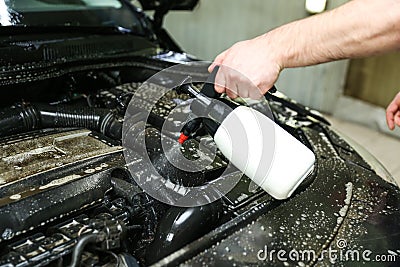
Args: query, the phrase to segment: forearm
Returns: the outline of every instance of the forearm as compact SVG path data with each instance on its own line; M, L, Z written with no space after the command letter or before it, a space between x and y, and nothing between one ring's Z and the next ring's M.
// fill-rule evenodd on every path
M280 63L282 69L287 68L311 65L341 59L369 56L388 51L395 50L400 48L400 0L354 0L338 8L328 12L290 23L275 29L267 33L259 38L264 38L267 43L269 53L276 51L276 60Z

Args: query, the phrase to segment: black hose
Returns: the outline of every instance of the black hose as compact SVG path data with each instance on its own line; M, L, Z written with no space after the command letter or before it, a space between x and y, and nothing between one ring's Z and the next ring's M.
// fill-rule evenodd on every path
M83 252L86 245L91 243L95 243L98 241L99 235L100 234L89 234L80 238L73 250L71 264L67 267L79 267L80 265L81 257Z
M51 106L53 105L35 104L37 105L22 105L0 110L0 137L45 128L74 127L85 128L95 131L100 132L109 137L118 140L120 140L122 136L122 121L116 113L107 109L83 107L76 107L61 105Z
M137 195L142 193L143 191L137 186L121 179L112 177L111 179L111 183L117 195L122 197L128 200L131 205L136 205L139 203L135 203L135 199Z

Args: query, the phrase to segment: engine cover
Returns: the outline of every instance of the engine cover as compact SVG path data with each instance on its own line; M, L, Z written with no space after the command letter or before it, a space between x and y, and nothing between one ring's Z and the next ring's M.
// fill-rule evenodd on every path
M11 139L1 141L0 182L0 240L8 240L26 231L45 224L61 216L94 204L102 199L105 192L111 188L110 176L113 166L122 165L123 161L121 155L122 147L103 137L84 129L79 130L58 130L44 131Z

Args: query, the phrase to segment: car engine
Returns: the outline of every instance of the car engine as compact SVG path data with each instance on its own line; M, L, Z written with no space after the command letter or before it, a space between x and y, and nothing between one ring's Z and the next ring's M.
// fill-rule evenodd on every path
M213 256L226 253L217 247L224 240L237 246L254 249L258 244L231 242L228 237L240 235L241 228L252 227L250 223L264 219L271 230L268 239L285 227L294 233L286 238L277 235L277 240L284 240L285 246L293 246L307 234L307 229L297 232L298 226L293 226L281 215L304 212L310 216L326 209L333 214L322 219L320 239L306 239L310 246L322 247L322 242L331 245L346 223L338 224L333 212L339 213L343 201L347 202L349 192L359 183L368 189L357 191L359 203L368 203L372 197L385 191L387 202L379 208L379 212L387 206L393 207L386 217L395 218L398 189L381 179L354 149L329 128L329 123L319 114L291 100L279 93L267 95L265 99L246 104L264 113L267 106L278 124L317 154L317 167L296 191L293 200L279 201L274 199L244 176L228 193L209 204L192 207L182 207L169 205L146 193L136 181L147 178L144 171L148 168L144 160L147 155L155 168L178 193L180 186L199 186L209 183L218 183L220 176L236 178L243 176L237 169L229 169L227 159L217 150L214 158L200 150L201 145L216 150L212 140L201 127L183 146L175 145L184 121L179 119L179 113L188 113L183 108L173 120L168 116L178 104L190 101L190 96L170 90L152 106L148 100L152 95L165 89L158 84L144 83L149 77L173 64L155 59L146 59L146 62L130 62L121 67L110 63L90 68L86 66L66 72L55 71L35 76L24 75L10 79L0 77L1 88L6 92L0 102L0 267L27 266L157 266L170 265L232 264L232 257L226 257L227 262L219 261ZM122 145L124 116L134 94L140 104L132 115L133 125L145 125L144 133L130 136L134 144L146 141L145 153L131 147L128 163L124 154L128 149ZM169 163L161 143L162 138L171 144L170 149L190 160L203 160L209 163L203 171L187 172ZM204 78L207 74L206 68L189 65L184 67L181 74ZM325 188L343 188L314 206L308 204L320 201ZM151 109L149 117L145 120L141 111ZM236 262L246 262L246 257L241 253ZM349 210L358 209L355 204L347 205ZM345 222L352 222L353 218L346 215ZM365 212L365 219L374 212ZM135 94L140 87L144 93ZM295 208L303 206L316 208ZM361 235L353 234L355 239Z
M0 173L0 246L2 252L0 266L57 266L69 264L73 266L131 266L150 264L207 233L263 198L271 198L260 189L251 190L249 179L245 178L225 197L208 205L188 208L170 206L148 196L137 184L126 166L121 143L123 116L130 99L137 88L143 85L139 82L123 82L126 70L84 72L39 82L43 86L65 84L49 94L38 95L34 92L37 85L21 84L29 87L22 89L20 84L15 85L14 94L7 95L0 113L0 144L1 150ZM170 112L178 103L188 100L189 96L170 91L154 106L146 125L147 153L153 161L164 160L160 142L161 128L166 121L170 124L171 136L163 137L175 142L178 134L183 122L166 120ZM192 185L205 183L218 178L226 167L228 161L219 153L207 170L197 173L187 173L164 163L158 170L163 176L168 176L174 185ZM211 142L201 129L195 138L189 140L180 150L188 159L198 159L207 155L198 153L198 147L201 139ZM150 92L159 90L159 86L148 84L147 94L142 95L143 107ZM135 163L139 177L144 167L140 164L142 155L137 154ZM13 105L7 106L10 100L15 100ZM239 175L236 170L229 175ZM139 110L137 122L141 122Z

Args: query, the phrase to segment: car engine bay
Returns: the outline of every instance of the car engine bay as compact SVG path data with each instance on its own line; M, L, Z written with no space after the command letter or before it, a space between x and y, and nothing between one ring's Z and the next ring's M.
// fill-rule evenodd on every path
M198 1L146 1L141 1L143 9L155 9L153 19L127 1L113 1L103 7L92 1L11 1L7 11L11 11L9 25L1 27L0 66L0 242L0 267L61 266L105 266L261 266L256 252L268 245L271 250L302 248L315 251L318 258L325 250L337 248L338 241L345 240L351 249L369 248L375 253L399 255L400 199L398 185L382 179L355 149L330 127L329 122L320 114L290 99L278 91L258 101L236 101L263 113L270 112L275 122L312 151L316 158L315 167L289 199L279 200L273 198L236 169L230 167L229 162L217 148L209 134L201 126L182 146L177 142L184 124L191 98L188 94L178 92L169 78L161 75L155 84L147 81L155 75L181 62L181 69L171 74L203 81L208 77L207 66L195 64L198 60L184 53L162 26L163 19L169 9L192 10ZM160 188L168 188L174 193L185 195L185 188L219 184L222 179L236 181L226 194L215 190L214 199L206 204L187 206L171 205L157 197L165 194ZM168 160L171 155L182 155L188 162L206 167L194 172L178 168ZM332 266L329 258L296 259L287 260L284 265L305 265ZM151 167L164 178L163 184L148 183L155 196L143 189L138 181L146 183L151 177ZM276 266L283 264L275 258L264 264ZM129 120L129 136L123 129ZM152 100L161 93L162 97L154 104ZM202 82L194 82L194 86L201 88ZM133 97L137 104L130 110ZM125 146L124 139L130 140L130 146ZM287 161L287 169L294 162Z
M45 89L52 94L37 94L33 88L24 88L25 95L19 95L19 90L14 90L15 94L7 94L1 110L0 131L2 152L0 164L0 226L2 251L7 251L0 262L13 264L12 266L40 266L54 262L64 262L63 257L72 257L71 261L83 260L82 266L95 266L117 259L134 260L131 255L147 264L157 260L219 226L261 199L270 198L261 190L249 191L250 180L244 178L235 189L222 199L206 206L190 208L171 207L152 198L142 191L127 170L122 152L121 139L122 121L126 106L135 90L142 84L137 82L123 83L122 71L92 71L67 76L67 82L59 79L39 81L41 85L45 84L58 90ZM162 156L159 145L160 130L170 111L181 101L188 100L188 96L171 91L162 98L153 110L146 127L146 138L153 140L147 150L151 158L156 159ZM203 183L217 178L227 164L226 160L220 153L207 170L197 175L178 172L172 168L160 168L161 174L169 176L177 184ZM181 148L187 158L199 158L196 148L200 139L200 134ZM96 244L96 250L83 252L86 243ZM11 99L23 99L23 101L8 107L4 105ZM277 112L294 112L276 103ZM174 121L172 126L178 135L182 123ZM184 225L176 225L178 217L188 217ZM90 238L82 242L77 240L84 234ZM157 90L157 86L148 85L148 91ZM115 249L121 250L120 254L109 252ZM177 231L174 238L170 241L172 231ZM65 84L64 88L57 88L57 84ZM145 94L142 102L146 102Z
M14 82L13 89L1 100L0 139L1 154L0 169L0 266L99 266L141 266L154 264L174 252L214 231L213 237L192 249L188 255L165 264L176 265L231 234L263 214L276 210L291 202L275 200L245 177L226 195L207 205L195 207L174 207L161 202L146 194L138 185L128 170L121 142L123 117L130 99L137 88L144 85L148 93L140 99L146 106L146 98L154 91L160 90L157 85L140 83L154 72L150 69L120 68L76 72L52 78L35 81L30 84ZM280 95L270 95L268 100L252 103L254 109L262 109L262 102L267 101L277 122L299 140L314 150L318 157L319 165L296 192L296 197L311 188L314 181L321 174L322 162L329 159L329 153L335 153L333 157L345 159L364 169L369 169L368 164L338 136L330 130L325 120L318 114ZM168 113L179 103L188 100L190 96L171 90L153 108L146 125L147 153L153 162L161 161L165 163L164 154L159 140L162 134L160 130L164 123L170 123L170 135L163 137L175 142L183 123L178 121L168 121ZM157 170L169 179L174 186L185 185L191 186L211 182L219 177L227 165L227 161L219 152L206 170L198 173L186 173L163 163ZM203 130L199 130L184 146L176 148L189 159L198 159L207 155L199 153L198 147L201 140L212 143ZM138 153L133 163L137 170L134 175L141 176L145 167L140 163L142 156ZM236 170L227 175L241 175ZM37 88L44 88L45 94L38 92ZM142 119L138 111L138 123ZM197 70L192 75L202 73Z

